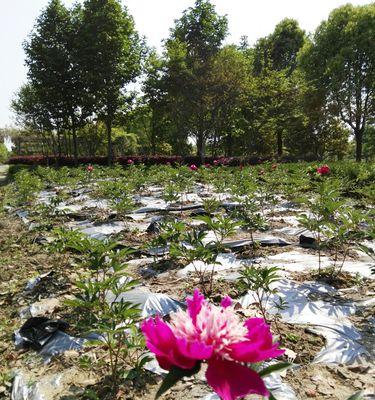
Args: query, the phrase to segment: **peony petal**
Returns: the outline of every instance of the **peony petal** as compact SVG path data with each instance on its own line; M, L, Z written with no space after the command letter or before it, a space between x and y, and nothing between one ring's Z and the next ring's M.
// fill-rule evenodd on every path
M269 346L272 346L273 339L272 334L270 330L270 326L261 318L250 318L245 323L246 328L247 326L248 332L247 337L252 341L261 341Z
M180 353L189 358L197 360L206 360L211 358L213 351L213 347L205 344L206 343L196 341L192 342L188 341L184 338L177 338L177 346Z
M197 315L198 315L205 300L204 295L200 294L199 289L195 289L194 292L193 297L191 297L187 298L186 302L189 315L190 316L192 320L194 325L196 324Z
M229 296L225 296L222 300L221 303L221 307L226 308L230 306L231 306L232 302L232 300Z
M278 348L279 344L276 343L269 347L264 345L262 342L255 342L245 341L230 345L229 348L231 358L237 361L250 363L254 363L266 360L266 359L279 357L281 355L286 351Z
M142 323L141 328L146 338L146 344L149 350L155 354L159 362L160 366L164 369L170 369L172 365L174 365L186 369L190 369L194 367L196 363L196 359L192 359L183 355L180 351L176 341L176 338L170 326L158 317L154 319L150 319Z
M247 340L230 345L229 348L232 359L242 362L248 362L253 363L262 361L271 358L278 357L284 353L284 350L278 349L279 343L273 343L273 340L269 325L261 318L251 318L246 321L244 325L248 328Z
M246 320L244 325L250 330L254 328L259 326L260 325L266 324L265 320L262 318L250 318Z
M168 350L174 345L175 341L175 336L172 330L169 325L162 320L158 316L154 319L150 319L143 322L141 326L141 329L147 340L155 346L163 350Z
M156 358L158 362L160 367L165 370L169 371L173 366L169 359L163 356L156 356Z
M269 393L263 381L256 372L246 367L231 361L216 359L211 359L208 363L208 368L206 374L207 383L211 386L216 393L220 396L222 400L235 400L243 397L249 394L258 394L265 397L269 395Z

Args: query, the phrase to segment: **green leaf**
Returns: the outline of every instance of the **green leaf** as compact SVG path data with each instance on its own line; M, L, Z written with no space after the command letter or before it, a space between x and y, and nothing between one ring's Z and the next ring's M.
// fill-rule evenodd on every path
M164 379L157 393L156 392L155 400L159 398L161 396L172 387L179 381L184 377L190 377L194 375L199 372L201 365L201 363L197 363L194 368L188 370L177 367L172 368Z
M347 400L358 400L362 399L362 395L363 393L364 392L360 391L358 392L357 392L350 396Z
M278 363L265 368L259 372L259 375L262 377L269 375L272 373L277 372L290 368L292 365L291 363L283 362L279 363Z

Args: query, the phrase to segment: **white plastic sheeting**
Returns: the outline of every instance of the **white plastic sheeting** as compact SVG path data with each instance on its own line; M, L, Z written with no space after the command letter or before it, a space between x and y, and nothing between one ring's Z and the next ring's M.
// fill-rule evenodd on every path
M99 223L101 224L94 223L88 220L83 221L70 223L69 226L74 229L78 230L92 238L100 240L105 240L109 235L118 233L128 228L127 227L126 223L121 221L114 221L106 223Z
M199 272L219 272L229 270L234 270L242 268L244 266L253 264L255 260L247 259L238 259L236 255L231 253L221 253L216 257L217 264L207 264L201 261L196 261L189 264L179 271L177 272L177 276L184 277L188 275L189 273L198 271Z
M47 343L43 347L39 352L39 355L43 358L46 363L50 361L51 358L64 353L65 352L71 350L80 350L87 339L74 337L67 334L61 331L57 331Z
M74 195L67 201L63 201L57 205L56 210L60 211L69 212L78 212L85 209L93 209L106 210L110 208L108 201L105 199L93 199L85 193L92 191L82 188L69 193ZM57 195L56 191L56 187L55 190L44 190L39 193L37 199L38 203L41 203L46 205L50 205L53 198Z
M266 385L266 386L272 393L277 400L297 400L297 397L292 387L282 381L281 375L277 373L273 373L263 379Z
M61 378L60 374L53 377L46 382L45 380L38 382L32 382L30 385L29 378L20 372L18 372L14 378L12 391L11 398L13 400L46 400L48 399L45 395L44 390L45 385L55 389L59 387L59 385ZM52 399L50 396L49 399Z
M60 304L59 300L55 298L47 298L42 300L34 303L28 307L23 308L20 312L20 317L24 319L32 317L41 316L52 313Z
M264 265L277 266L288 271L301 272L306 272L310 270L317 270L319 263L318 255L308 253L303 249L298 248L289 251L270 256L262 260ZM353 261L347 260L344 265L342 270L348 272L355 274L357 273L362 276L368 278L374 278L374 275L371 275L371 268L373 264L368 260L363 261L359 260ZM327 256L323 255L321 257L321 267L326 268L332 266L333 262Z
M144 318L157 315L165 316L171 313L179 310L184 307L184 304L179 302L164 294L151 292L147 289L143 287L137 287L116 297L111 291L107 295L107 301L110 303L114 301L123 301L130 302L140 307L141 311L141 317Z
M336 291L333 287L313 282L308 282L301 284L284 279L275 285L278 291L277 294L272 294L265 305L270 313L279 313L283 321L294 324L304 324L311 325L314 331L320 334L326 338L326 346L315 358L314 362L335 363L339 363L348 364L361 361L363 355L368 355L367 351L360 341L361 337L358 331L350 322L347 317L355 313L357 307L352 303L343 304L339 303L335 304L333 300L327 301L319 298L326 298L336 293ZM245 307L257 302L255 295L251 292L240 299L240 304ZM278 302L279 297L283 299L287 302L285 310L277 310L273 304Z
M28 215L29 215L28 211L22 210L17 210L16 213L17 216L21 219L24 224L28 225L30 222L29 218L28 220Z
M86 373L73 367L65 370L60 373L53 373L46 371L42 374L27 370L19 370L15 371L15 377L13 383L11 398L13 400L55 400L65 398L77 398L77 388L89 385L93 385L96 381L90 373Z

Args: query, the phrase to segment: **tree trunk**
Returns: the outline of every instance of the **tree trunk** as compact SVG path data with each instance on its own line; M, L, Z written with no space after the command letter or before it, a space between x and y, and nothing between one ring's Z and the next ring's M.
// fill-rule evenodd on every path
M107 121L105 122L107 135L108 146L107 151L108 163L109 167L112 163L113 159L112 138L112 123L111 121Z
M154 118L154 116L152 116L151 123L151 151L152 155L156 156L156 124Z
M233 132L229 131L227 136L226 145L226 153L228 157L231 157L232 155L232 133Z
M76 128L74 124L73 123L72 128L73 144L73 148L74 164L77 168L78 164L78 152L77 139Z
M218 140L216 132L215 131L214 138L212 146L212 156L215 157L216 157L217 153L217 144Z
M198 136L197 141L197 154L199 158L201 163L204 164L205 158L205 144L204 135L200 133Z
M355 132L354 133L356 144L356 162L361 162L362 158L362 154L363 136L363 129L357 129L353 131Z
M62 151L61 137L61 133L60 129L57 130L58 152L58 158L61 159Z
M277 151L278 157L282 157L283 153L283 144L282 131L277 131Z

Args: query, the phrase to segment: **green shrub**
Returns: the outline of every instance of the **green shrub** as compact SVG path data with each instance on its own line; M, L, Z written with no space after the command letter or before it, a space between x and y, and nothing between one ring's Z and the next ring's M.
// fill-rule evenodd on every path
M8 159L9 155L8 151L6 147L3 143L0 143L0 163L5 163Z

